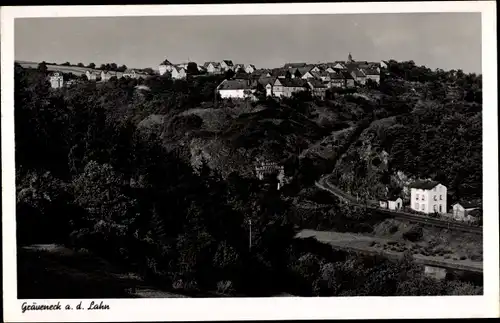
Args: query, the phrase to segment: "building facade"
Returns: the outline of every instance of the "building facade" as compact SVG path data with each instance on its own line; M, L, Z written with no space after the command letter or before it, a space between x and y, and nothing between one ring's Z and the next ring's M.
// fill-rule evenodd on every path
M56 89L64 87L64 81L63 74L58 72L54 72L50 77L49 80L51 87L51 88Z
M434 181L418 181L410 185L411 193L410 205L411 209L428 214L433 213L445 214L447 211L447 190L446 186Z

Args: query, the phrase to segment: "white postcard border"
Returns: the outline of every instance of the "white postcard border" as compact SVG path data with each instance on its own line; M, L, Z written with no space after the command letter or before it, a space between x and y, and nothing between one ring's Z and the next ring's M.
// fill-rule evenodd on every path
M270 4L143 6L58 6L32 7L1 7L1 62L2 138L3 270L4 320L9 321L37 322L56 321L62 322L79 321L150 321L157 320L178 321L201 320L316 319L333 318L444 318L499 317L499 281L498 156L496 30L496 6L494 1L441 2L330 3L284 4ZM483 130L483 170L484 218L484 296L408 297L321 297L301 298L297 297L255 298L157 299L102 299L111 309L104 311L57 311L37 311L21 313L22 302L56 304L58 300L18 300L16 274L14 137L13 106L14 17L78 17L192 15L332 14L363 13L394 13L399 12L482 12ZM63 304L75 305L82 301L89 304L91 300L59 300Z

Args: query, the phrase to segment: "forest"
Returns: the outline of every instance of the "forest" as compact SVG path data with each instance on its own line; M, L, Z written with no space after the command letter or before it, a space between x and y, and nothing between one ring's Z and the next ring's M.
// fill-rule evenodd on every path
M423 176L431 168L457 185L463 195L480 196L481 121L481 77L451 72L431 71L407 62L391 62L387 78L379 90L366 90L371 99L364 99L349 93L332 93L328 101L320 101L305 95L281 101L263 98L256 102L220 102L215 95L215 88L225 76L207 76L175 81L158 76L142 80L113 78L105 83L81 82L70 88L52 90L47 80L47 71L15 66L15 144L17 208L16 212L18 249L28 245L53 243L95 254L140 276L158 288L196 297L208 293L224 296L272 296L284 293L300 296L426 295L482 294L482 287L456 280L435 281L424 276L421 269L408 257L397 263L386 259L337 251L316 241L294 239L300 224L292 199L321 176L333 170L336 157L321 158L314 154L300 155L332 134L351 129L354 134L362 132L376 119L394 116L400 125L388 129L379 142L395 156L391 168ZM285 163L291 183L278 192L272 179L260 181L250 175L254 160L259 155ZM29 298L42 292L29 283L29 262L18 252L19 295ZM351 211L334 204L330 211L322 214L318 222L344 221L352 225L353 219L363 219L364 210ZM422 98L402 99L411 89L410 82L420 82L425 90L417 90L440 105L413 109ZM225 158L214 148L193 167L193 143L199 140L202 146L218 145L230 153ZM445 81L463 89L463 99L448 102L442 91ZM76 295L59 294L55 297L100 297L94 290L83 289ZM338 139L336 152L339 157L355 136ZM431 147L418 147L418 136L428 136ZM162 116L160 123L143 126L150 116ZM435 159L438 155L448 159L444 162ZM419 160L409 160L408 151ZM458 132L461 137L450 140Z

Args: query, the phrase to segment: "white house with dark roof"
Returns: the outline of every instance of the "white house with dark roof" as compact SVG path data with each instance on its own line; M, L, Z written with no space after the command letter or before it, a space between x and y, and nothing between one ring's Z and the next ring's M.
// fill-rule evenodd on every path
M167 59L165 59L161 64L160 62L159 69L159 74L162 75L163 75L168 72L172 72L171 71L173 67L173 64Z
M355 81L362 85L366 84L367 75L360 69L358 68L355 68L348 70Z
M110 80L113 77L117 77L118 79L121 75L114 71L101 71L101 81L105 82Z
M411 209L428 214L431 213L436 213L445 214L447 211L447 187L436 181L424 181L420 180L413 183L409 186L411 194L410 203Z
M307 91L308 87L307 81L299 78L290 79L286 78L277 78L273 85L272 92L274 96L281 97L292 97L293 93L301 92L302 91Z
M249 74L253 73L256 69L254 65L252 64L247 64L244 69L245 69L245 72Z
M185 68L184 67L174 66L171 71L171 75L172 79L185 79L187 75L187 72Z
M233 62L230 60L222 60L220 63L221 69L224 71L233 70L234 68Z
M222 68L220 63L216 62L207 62L202 66L206 69L207 73L214 74L218 74L222 73Z
M252 87L250 81L245 79L227 79L218 84L217 91L222 99L233 98L238 99L242 99L247 98L252 96L255 91Z

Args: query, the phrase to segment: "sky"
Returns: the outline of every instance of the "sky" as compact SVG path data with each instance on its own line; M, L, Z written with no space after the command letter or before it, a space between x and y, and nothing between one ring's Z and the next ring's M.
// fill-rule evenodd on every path
M312 63L346 60L350 51L355 60L376 61L394 59L398 61L412 60L418 65L424 65L430 68L461 69L467 73L481 73L481 13L393 13L387 14L264 15L258 16L195 16L39 18L20 18L15 20L15 60L38 62L43 61L61 63L68 61L72 63L114 63L136 68L157 67L165 58L174 63L193 61L202 64L207 61L218 61L229 59L235 63L254 64L259 68L279 67L288 62L303 62Z

